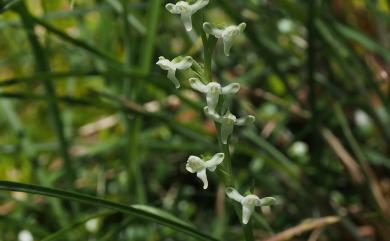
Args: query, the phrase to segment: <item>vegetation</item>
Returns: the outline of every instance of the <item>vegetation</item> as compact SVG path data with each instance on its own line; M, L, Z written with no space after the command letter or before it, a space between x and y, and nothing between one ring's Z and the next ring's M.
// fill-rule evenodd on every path
M329 1L265 0L212 0L192 17L193 30L176 15L172 15L172 4L167 10L164 6L178 1L98 0L0 0L0 240L8 241L55 240L296 240L387 240L390 232L390 82L390 3L385 0L333 0ZM205 84L212 80L224 86L239 83L240 89L229 102L231 112L239 117L250 115L256 118L253 124L234 127L234 132L227 137L222 133L218 118L204 110L205 94L193 89L197 79L187 80L195 74L179 70L176 75L181 86L178 90L167 77L167 72L158 66L159 55L171 60L178 56L190 56L199 63L191 68ZM228 159L207 170L208 186L203 190L203 183L186 163L190 156L207 161L217 153ZM242 224L240 200L250 193L254 194L277 205L257 207L247 224ZM240 26L240 31L231 48L227 49L216 30L231 25ZM226 106L216 105L216 110L221 111Z

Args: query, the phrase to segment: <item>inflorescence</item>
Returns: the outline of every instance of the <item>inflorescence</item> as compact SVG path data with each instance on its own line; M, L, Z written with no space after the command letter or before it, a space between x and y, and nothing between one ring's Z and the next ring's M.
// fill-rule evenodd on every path
M228 145L229 138L233 132L234 126L243 126L252 124L255 120L254 116L250 115L240 118L231 113L229 106L230 102L225 101L235 95L240 89L240 83L234 83L224 86L217 82L203 77L205 70L190 56L180 56L175 58L171 61L161 56L157 63L162 69L168 71L168 78L172 81L176 88L180 88L180 82L176 75L177 70L184 72L194 67L195 71L195 77L188 78L189 84L193 89L205 94L207 106L204 107L204 111L207 117L213 120L220 128L220 139L223 145ZM191 173L196 173L196 175L203 183L203 188L207 190L208 184L207 175L206 171L214 172L217 168L224 160L226 156L221 152L214 155L206 160L202 158L192 155L188 159L186 165L186 170ZM272 197L259 198L258 196L251 194L243 196L234 188L228 187L225 192L229 198L238 202L242 205L242 220L243 224L247 224L256 206L267 206L275 204L276 199ZM216 27L210 23L206 22L202 24L204 33L217 39L222 39L225 55L229 57L230 51L237 36L241 34L246 28L246 24L242 23L221 28ZM165 6L167 10L173 14L179 14L186 30L190 31L193 29L192 16L200 10L209 4L209 0L197 0L191 4L185 1L180 1L175 4L170 3ZM223 104L224 108L219 108L221 99L225 100Z

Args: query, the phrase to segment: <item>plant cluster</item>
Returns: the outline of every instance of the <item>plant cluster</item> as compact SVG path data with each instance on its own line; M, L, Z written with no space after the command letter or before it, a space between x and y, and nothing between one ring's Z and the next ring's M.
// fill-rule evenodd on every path
M201 34L204 52L204 63L200 64L195 59L190 56L179 56L171 60L161 56L157 63L162 69L168 72L167 76L178 89L181 85L179 79L183 81L188 81L191 87L205 95L207 104L204 108L205 115L213 121L218 131L218 136L221 152L217 153L210 157L200 157L192 155L188 158L186 165L186 170L191 173L196 173L196 175L203 183L203 188L207 190L208 184L207 171L213 172L218 170L220 179L226 187L226 194L230 199L239 202L242 206L242 216L241 220L244 225L248 224L250 218L256 206L269 206L275 204L276 199L272 197L260 198L254 194L242 195L233 187L234 183L230 157L229 142L230 136L233 134L234 126L244 126L252 124L255 120L255 117L251 115L239 118L235 115L231 113L231 99L240 89L240 83L231 83L224 86L212 78L212 55L218 39L222 39L224 50L224 54L228 56L236 38L239 35L245 30L246 24L242 23L221 28L215 26L208 22L201 23L203 16L198 12L209 4L209 0L198 0L192 3L180 1L175 4L170 3L166 5L166 9L173 14L177 14L181 15L181 19L187 31L192 31L193 27L193 21L197 32ZM182 72L182 78L177 77L177 71Z

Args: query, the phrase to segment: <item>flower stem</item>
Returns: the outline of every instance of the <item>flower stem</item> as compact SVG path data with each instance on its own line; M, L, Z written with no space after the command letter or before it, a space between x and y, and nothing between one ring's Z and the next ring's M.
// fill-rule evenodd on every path
M224 162L224 168L227 173L227 178L221 178L225 186L234 186L233 175L232 169L231 154L229 148L229 139L227 144L223 144L221 137L221 131L220 124L216 122L213 122L217 129L218 142L221 150L225 155ZM217 41L218 40L210 35L208 39L203 32L201 36L204 46L205 68L205 74L209 81L213 80L212 79L211 67L212 63L212 53ZM241 223L246 241L254 241L253 233L252 228L250 224L245 225ZM240 208L238 202L234 204L234 209L236 213L240 220Z

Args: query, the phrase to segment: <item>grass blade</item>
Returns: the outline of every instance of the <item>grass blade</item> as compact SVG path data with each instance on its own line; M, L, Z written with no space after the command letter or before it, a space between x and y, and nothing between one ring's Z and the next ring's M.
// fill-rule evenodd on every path
M6 181L0 181L0 190L11 191L15 191L28 193L63 199L105 208L132 215L169 227L200 240L207 240L216 241L216 239L200 232L189 224L177 220L177 218L173 218L169 215L162 215L160 211L155 211L159 209L151 208L151 209L136 205L132 206L129 206L109 201L92 196L74 192L40 186Z

